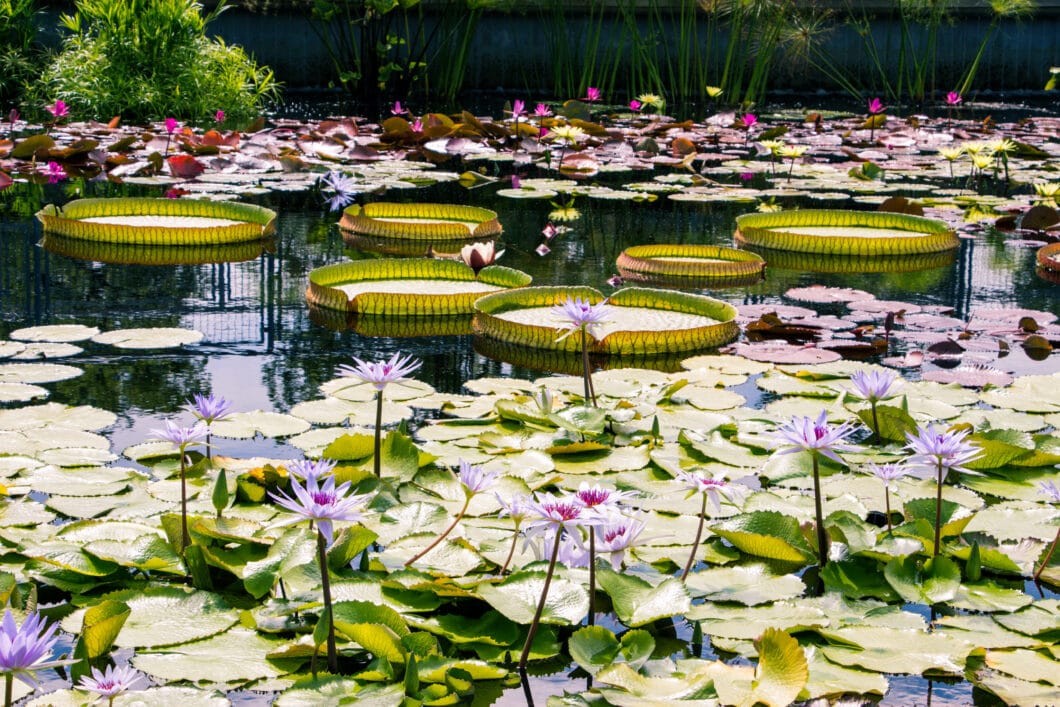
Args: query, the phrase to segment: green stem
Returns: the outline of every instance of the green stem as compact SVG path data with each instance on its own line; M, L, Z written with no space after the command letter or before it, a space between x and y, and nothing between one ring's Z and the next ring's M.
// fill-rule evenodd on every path
M943 468L942 461L940 458L937 463L937 491L935 515L935 525L934 542L933 557L939 556L941 534L942 498L943 476Z
M877 405L875 400L871 401L871 406L873 425L873 436L872 440L874 443L878 443L882 441L877 415Z
M536 634L546 602L549 589L554 572L563 531L563 527L556 527L555 532L555 539L540 600L529 628L527 637L518 665L519 671L525 671L533 640Z
M469 505L471 499L471 495L466 495L465 503L450 525L440 534L425 548L405 562L404 566L408 567L416 561L424 556L438 545L456 526L463 517Z
M827 537L824 525L821 491L819 477L819 462L817 454L812 454L816 523L816 532L818 548L819 566L822 568L826 565L828 552L827 545Z
M187 500L186 477L186 469L185 450L183 446L180 449L180 471L181 493L181 556L185 553L186 548L190 545L190 537L187 524Z
M323 534L318 529L317 538L318 559L321 573L325 616L328 623L327 650L328 669L333 675L338 673L336 640L333 619L333 612L329 573L327 562L326 542Z
M500 570L500 574L505 574L513 558L519 535L519 525L517 521L513 534L513 539L507 556L503 565Z
M595 538L595 528L590 526L589 531L589 605L587 621L587 626L593 626L595 621L595 561L596 557Z
M885 505L887 525L888 534L892 533L891 513L889 501L889 491L885 485Z
M377 478L381 478L381 431L383 408L383 391L378 389L377 394L376 425L374 443L374 474Z
M5 674L5 707L11 707L13 695L13 681L14 677L12 673Z
M1054 538L1045 556L1033 576L1033 580L1037 583L1043 571L1050 561L1054 551L1060 539L1060 528L1058 528L1057 534Z
M702 503L699 518L699 522L691 551L687 562L680 577L682 583L686 578L694 562L698 547L701 538L705 523L706 508L707 500L707 496L704 492L702 495Z

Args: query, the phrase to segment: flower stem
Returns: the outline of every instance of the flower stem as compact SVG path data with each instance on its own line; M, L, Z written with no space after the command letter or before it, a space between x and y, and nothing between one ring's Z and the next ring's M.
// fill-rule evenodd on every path
M942 501L943 473L942 459L939 459L937 465L937 491L935 515L935 527L934 540L933 557L937 557L940 551L941 531Z
M589 361L587 347L587 335L586 328L583 324L580 331L581 339L583 374L584 400L588 401L592 400L595 407L595 399L591 396L590 385L590 378Z
M519 528L517 522L513 535L513 539L507 556L503 565L500 570L500 574L505 574L513 558L519 535Z
M873 432L872 443L878 443L882 441L877 415L877 406L876 401L872 401L871 406L873 425Z
M534 637L535 637L546 602L549 589L557 560L563 529L558 527L555 534L555 539L540 600L528 631L527 638L518 665L520 672L525 670Z
M467 495L464 505L455 517L450 525L440 534L425 548L405 562L404 566L408 567L416 561L423 557L438 545L456 526L463 517L469 505L471 499L471 495Z
M5 707L11 707L13 694L13 679L14 677L12 673L7 673L5 676Z
M595 537L595 528L590 525L589 532L589 594L588 592L589 604L587 622L587 626L593 626L595 621L595 562L596 558Z
M819 461L817 455L813 454L812 458L813 464L813 473L815 504L816 524L816 532L818 548L819 566L822 568L826 565L828 553L827 544L827 537L824 525L822 502L819 477Z
M1033 580L1037 582L1045 568L1049 563L1060 538L1060 528L1058 528L1057 534L1054 538L1045 556L1033 576Z
M687 562L680 577L682 583L686 578L694 562L705 523L707 495L702 493L702 503L699 518L699 522L691 551Z
M888 534L892 533L891 513L889 501L889 491L885 486L885 504L887 527Z
M377 394L376 425L374 443L374 474L377 478L381 478L381 429L383 409L383 391L378 389Z
M186 478L186 462L185 451L182 446L180 449L180 471L181 493L181 555L183 556L187 547L190 545L190 537L187 525L187 501Z
M332 599L330 585L329 571L327 563L326 541L323 534L318 529L317 538L318 559L321 573L325 616L328 623L327 649L328 671L336 675L338 670L337 661L337 652L333 616Z

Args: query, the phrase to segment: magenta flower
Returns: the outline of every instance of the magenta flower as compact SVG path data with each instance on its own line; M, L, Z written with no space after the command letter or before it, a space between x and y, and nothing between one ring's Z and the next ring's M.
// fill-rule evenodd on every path
M482 269L492 264L505 253L503 250L499 251L495 251L495 244L492 240L487 242L477 242L463 246L460 253L460 256L464 263L470 267L477 276Z
M593 102L597 101L601 99L601 93L598 88L592 87L588 87L585 98L586 101Z
M303 478L308 480L311 477L318 479L328 474L332 473L337 464L336 460L321 458L317 460L305 459L296 460L286 466L288 472L292 475Z
M420 368L422 362L410 356L396 353L388 361L372 362L366 362L356 357L353 358L355 366L341 365L337 368L336 374L343 377L354 377L371 384L380 392L390 383L403 379Z
M518 174L511 174L511 189L521 189L521 182L520 178Z
M342 172L336 171L331 171L319 179L318 186L325 195L330 194L326 202L331 211L341 210L354 201L355 197L360 193L359 184L354 178Z
M39 686L33 672L67 664L73 661L48 661L58 639L55 635L59 624L46 625L44 620L35 612L28 614L21 626L17 626L10 610L5 608L5 614L0 627L0 671L9 681L15 677L35 689Z
M747 182L753 180L755 176L753 172L743 172L738 175L741 181Z
M403 107L400 101L396 100L393 105L390 111L392 115L403 115L409 111Z
M621 503L629 501L636 498L638 494L633 491L619 491L597 485L589 486L588 482L581 482L578 489L573 495L573 500L584 507L590 509L595 509L599 511L615 508Z
M624 280L621 276L617 274L606 280L606 283L611 287L616 288L620 287L624 284Z
M598 333L603 325L613 314L611 306L604 300L594 305L589 300L578 297L573 298L568 296L564 301L553 306L552 315L556 318L566 320L556 328L567 331L557 340L561 340L577 331L584 331L598 340Z
M222 110L217 110L214 116L215 122L219 123L223 123L225 119L225 112Z
M177 120L171 117L165 118L164 125L165 129L168 134L172 134L177 131L178 124Z
M543 229L542 232L547 241L551 241L554 237L560 233L559 229L550 221L546 225Z
M417 117L410 126L411 130L416 133L421 133L424 127L421 119Z
M610 516L606 523L596 528L595 532L598 544L597 551L609 553L612 567L616 571L620 570L625 558L625 552L636 544L646 526L646 521L638 515L633 517L627 516Z
M62 165L54 161L49 161L47 164L48 184L54 184L67 178L68 176Z
M847 463L835 453L839 451L856 451L858 447L845 443L846 438L855 432L858 426L855 422L847 421L836 427L827 424L827 411L823 410L815 421L808 417L796 416L776 429L772 441L772 447L776 449L775 454L787 454L808 451L815 457L824 456L842 465Z
M351 486L351 482L345 482L337 486L333 476L325 478L322 485L317 477L309 475L303 487L295 478L290 479L291 496L281 491L275 494L269 493L279 506L295 514L295 518L290 518L277 523L274 527L290 526L306 520L314 522L318 530L326 541L326 547L333 543L333 522L338 521L359 522L363 517L362 508L371 495L348 495Z
M635 111L639 111L642 107L642 103L635 99L629 102L629 106L631 110Z
M959 105L964 101L960 93L953 91L947 93L945 98L947 105L951 106L955 106Z
M213 395L205 396L195 393L192 400L187 402L185 408L196 417L209 425L213 422L227 417L231 410L232 404L223 397Z
M546 244L542 243L535 249L535 253L540 256L544 256L550 253L552 251Z
M520 99L517 99L513 101L511 114L517 118L522 115L526 114L526 110L524 101Z
M883 112L885 109L885 107L877 96L868 101L868 112L873 115L876 115Z
M91 676L83 676L76 687L110 699L112 704L114 697L125 692L140 690L146 685L146 678L139 672L130 666L108 666L104 672L95 667L91 667Z
M756 125L758 121L757 117L754 114L749 113L742 115L741 121L745 129L749 129Z
M65 117L70 113L67 104L63 101L57 99L53 105L45 107L47 111L52 114L55 119Z
M552 110L546 104L542 103L538 103L535 108L534 113L535 117L548 117L553 115Z

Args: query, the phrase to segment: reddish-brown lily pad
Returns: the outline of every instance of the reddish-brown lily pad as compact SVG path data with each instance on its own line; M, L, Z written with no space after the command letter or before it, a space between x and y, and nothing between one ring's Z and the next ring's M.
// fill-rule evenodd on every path
M773 341L750 343L739 343L730 348L732 353L755 361L788 364L809 364L826 363L839 360L843 357L839 353L811 346L802 346Z
M819 285L814 285L807 287L790 288L785 294L786 297L799 301L815 303L835 303L874 299L873 295L865 291L852 288L844 288Z
M922 379L945 384L955 383L964 387L976 388L990 385L999 387L1010 385L1014 380L1012 375L998 369L987 366L977 365L963 365L953 369L928 371L922 374Z

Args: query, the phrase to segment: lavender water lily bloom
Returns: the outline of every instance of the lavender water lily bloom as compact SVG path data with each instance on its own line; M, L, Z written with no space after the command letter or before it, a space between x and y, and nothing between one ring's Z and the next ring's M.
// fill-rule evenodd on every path
M83 676L77 686L79 688L109 699L112 705L114 697L125 692L140 690L146 686L146 679L141 673L130 666L108 666L104 672L93 666L90 676Z
M184 408L208 425L225 417L230 413L232 404L223 397L214 395L204 396L200 394L194 394L193 400L188 401Z
M39 684L34 675L35 671L64 665L73 661L48 661L58 640L56 634L58 624L47 625L40 615L34 612L27 615L21 626L16 625L15 619L10 610L6 610L0 629L0 674L4 675L7 682L9 696L12 679L17 678L31 687L35 689Z
M891 397L903 383L902 379L892 370L888 369L874 370L868 371L858 371L853 374L850 379L859 396L863 399L872 403Z
M337 464L336 460L323 458L316 460L307 459L295 460L286 467L288 472L293 476L303 478L307 480L312 477L318 479L328 474L332 473Z
M907 433L907 447L913 454L908 461L910 475L923 479L936 478L941 485L949 471L954 471L976 475L977 472L967 469L965 465L979 458L983 453L979 446L964 440L970 432L970 429L950 430L940 433L931 424L925 428L918 426L915 434Z
M567 331L557 341L561 341L575 332L584 330L595 339L599 339L599 333L604 323L610 319L613 313L610 305L605 300L593 305L589 300L578 297L568 297L562 302L552 307L552 316L565 321L556 328Z
M487 472L480 466L475 465L463 460L459 460L459 465L458 478L464 489L464 493L469 497L479 493L485 492L491 489L495 483L498 476L498 472Z
M331 211L341 210L353 202L356 196L360 192L357 181L352 177L341 172L333 171L320 178L318 184L319 188L329 196L326 203Z
M344 377L354 377L372 384L378 391L382 391L388 384L402 379L418 370L423 363L411 356L395 353L388 361L372 362L367 362L354 357L355 366L341 365L337 368L337 375Z
M170 442L180 448L182 454L188 446L204 443L208 433L208 429L205 423L201 421L197 422L191 427L186 427L178 425L167 419L164 423L165 427L152 429L151 434L157 439Z
M362 508L369 499L369 495L348 495L351 484L346 482L336 486L334 477L328 477L322 483L315 477L311 476L306 479L304 488L296 479L291 479L290 484L293 497L281 492L271 495L278 505L295 514L296 517L280 521L275 527L294 525L305 520L314 521L318 530L324 538L328 547L333 543L333 522L338 521L359 522L363 516Z
M834 426L827 424L827 411L823 410L815 421L808 417L796 416L776 429L772 442L776 455L807 451L816 456L824 456L842 465L847 463L835 452L840 451L857 451L858 447L844 441L857 430L858 424L850 421Z

